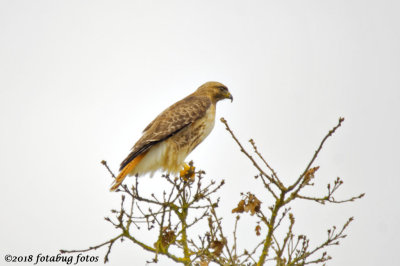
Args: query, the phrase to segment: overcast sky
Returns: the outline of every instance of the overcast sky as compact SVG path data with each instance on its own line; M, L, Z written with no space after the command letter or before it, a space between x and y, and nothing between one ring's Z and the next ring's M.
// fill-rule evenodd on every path
M322 240L329 226L343 224L350 215L355 217L342 244L329 250L334 259L326 265L389 265L398 260L398 239L400 235L399 179L400 91L400 2L395 0L225 1L28 1L0 0L0 206L1 210L0 243L1 265L5 254L18 255L57 254L59 249L85 248L108 239L118 232L102 218L119 205L119 194L109 192L111 178L99 162L105 158L115 172L147 124L166 107L189 94L204 82L212 80L224 83L232 92L234 102L222 101L217 105L217 120L213 132L187 159L194 160L197 167L206 170L208 179L227 180L221 192L221 209L228 231L234 216L229 212L240 199L239 192L256 191L267 208L268 202L254 177L257 172L241 153L218 119L224 116L243 143L253 137L263 154L285 182L291 182L301 173L322 138L341 115L346 118L342 128L327 143L316 164L321 166L316 181L315 194L338 176L344 180L344 186L338 197L352 196L365 191L366 197L358 202L342 205L317 206L313 204L297 205L295 232L312 236L312 242ZM142 265L153 256L127 242L114 246L109 265ZM160 177L143 177L146 190L157 189ZM102 260L106 249L91 252ZM255 231L244 226L241 231L244 236ZM254 244L245 237L240 244L244 247ZM159 265L170 265L168 260L162 260Z

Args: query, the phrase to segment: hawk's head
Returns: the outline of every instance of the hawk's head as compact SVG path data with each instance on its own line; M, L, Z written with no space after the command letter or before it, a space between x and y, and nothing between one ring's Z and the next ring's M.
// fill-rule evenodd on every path
M197 92L200 92L206 94L216 102L220 100L227 99L231 99L233 102L233 98L227 87L221 83L212 81L209 82L207 82L201 86L197 89Z

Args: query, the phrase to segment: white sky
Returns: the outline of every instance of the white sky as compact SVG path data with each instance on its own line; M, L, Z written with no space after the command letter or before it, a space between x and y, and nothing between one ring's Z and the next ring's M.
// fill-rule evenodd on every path
M217 119L224 115L244 144L251 137L284 181L293 181L304 168L323 136L336 123L339 116L346 117L343 127L326 145L317 163L322 168L318 171L316 192L339 175L345 182L341 196L352 196L366 191L366 197L356 203L323 207L312 204L300 204L297 210L295 231L321 240L329 226L342 224L350 216L356 216L342 245L329 250L334 259L327 265L391 265L397 259L400 231L399 180L400 50L400 1L340 0L328 1L28 1L0 0L0 166L0 206L2 214L0 230L0 256L40 254L56 255L59 249L85 248L107 239L117 232L102 219L119 204L119 195L107 191L112 180L99 162L104 158L115 171L148 123L166 107L190 93L203 83L210 80L220 81L228 86L234 97L233 103L225 101L218 104ZM227 183L221 193L222 200L221 209L228 232L234 217L230 211L240 199L239 193L250 191L262 192L253 177L257 172L240 152L218 119L214 131L190 156L199 168L207 170L207 178L226 179ZM109 265L142 265L153 256L127 242L114 246ZM255 229L252 223L250 227L242 226L243 246L254 245L244 236ZM157 186L159 176L149 180L145 177L149 189ZM89 254L100 256L101 262L106 250L102 249ZM265 208L267 199L260 196ZM166 259L158 265L169 265Z

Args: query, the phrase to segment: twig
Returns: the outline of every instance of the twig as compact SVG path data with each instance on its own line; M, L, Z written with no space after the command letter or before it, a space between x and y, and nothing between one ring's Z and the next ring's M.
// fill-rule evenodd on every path
M110 169L106 161L104 159L103 161L102 159L101 164L103 164L114 179L116 178L114 174Z
M117 240L123 236L123 234L119 234L119 235L105 242L95 246L87 248L88 249L72 250L59 250L61 254L62 253L76 253L87 252L92 250L96 250L106 245L109 245L107 252L104 258L104 263L108 262L108 257L111 251L112 246L116 240Z
M328 138L334 134L337 129L341 126L343 121L344 121L344 118L340 117L337 125L331 130L328 133L323 139L320 144L318 148L315 152L312 158L304 171L295 182L294 184L288 187L287 191L290 191L294 189L300 182L312 165L320 152L324 144Z

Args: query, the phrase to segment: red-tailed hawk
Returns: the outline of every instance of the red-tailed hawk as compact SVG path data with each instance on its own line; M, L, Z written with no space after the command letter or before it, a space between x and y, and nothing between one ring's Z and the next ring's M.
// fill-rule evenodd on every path
M110 190L113 191L117 189L123 181L127 175L142 175L146 173L153 173L160 169L169 173L177 173L183 168L185 159L195 147L203 141L209 134L214 127L216 104L219 100L228 99L233 99L226 86L218 82L207 82L201 86L194 92L183 99L177 102L165 110L159 115L144 129L142 137L138 140L127 157L120 165L120 172Z

